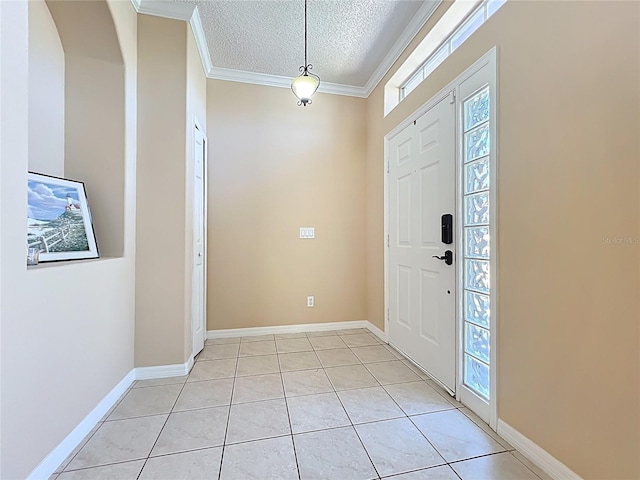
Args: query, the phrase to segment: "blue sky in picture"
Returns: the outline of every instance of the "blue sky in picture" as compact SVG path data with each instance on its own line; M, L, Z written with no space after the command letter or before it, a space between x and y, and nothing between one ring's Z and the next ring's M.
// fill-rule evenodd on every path
M28 180L28 217L37 220L52 220L58 217L65 212L65 208L68 204L67 197L68 193L75 203L79 203L77 188L61 186L43 182Z

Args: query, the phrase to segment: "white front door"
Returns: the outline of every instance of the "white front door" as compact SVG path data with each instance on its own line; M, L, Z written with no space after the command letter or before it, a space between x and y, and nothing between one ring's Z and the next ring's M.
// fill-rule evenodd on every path
M455 237L450 245L443 243L442 215L451 214L455 223L456 205L455 188L456 184L455 169L455 98L453 93L440 101L418 119L389 140L389 342L452 392L456 390L456 271L455 258L450 266L441 258L447 250L455 257ZM451 225L451 231L455 233L455 225Z
M206 333L205 324L205 265L204 260L205 250L204 246L205 224L205 174L206 152L206 142L203 131L196 126L194 132L194 188L193 211L193 252L194 256L193 263L192 296L192 320L193 354L194 358L204 347Z

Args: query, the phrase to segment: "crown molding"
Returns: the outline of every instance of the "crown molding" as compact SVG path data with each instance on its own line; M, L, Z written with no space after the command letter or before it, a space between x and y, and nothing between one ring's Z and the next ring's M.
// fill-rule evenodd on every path
M205 73L212 69L211 59L199 11L196 6L164 0L130 0L137 13L151 15L188 22L191 27Z
M318 92L332 94L349 96L361 98L367 98L368 95L363 87L348 85L326 82L322 83L322 81L318 89ZM291 82L292 78L289 81L289 88Z
M175 20L190 21L196 9L195 5L184 3L175 2L168 0L131 0L132 3L135 9L138 13L152 15Z
M290 88L293 77L281 76L261 73L257 73L231 69L212 67L207 74L207 78L253 84L273 87ZM362 87L338 84L321 81L317 92L365 98L368 96Z
M174 2L169 0L130 0L134 8L138 13L185 21L190 24L207 78L284 88L290 88L292 78L288 77L230 69L213 67L198 7L191 4ZM365 98L369 96L434 12L443 0L436 0L432 2L425 2L414 16L411 21L363 87L325 82L321 82L317 92Z
M189 21L200 56L205 74L207 75L213 67L210 54L198 8L196 6Z
M442 2L442 0L438 0L431 2L425 2L415 15L373 73L363 88L367 97L371 94L393 65L426 23L431 16Z

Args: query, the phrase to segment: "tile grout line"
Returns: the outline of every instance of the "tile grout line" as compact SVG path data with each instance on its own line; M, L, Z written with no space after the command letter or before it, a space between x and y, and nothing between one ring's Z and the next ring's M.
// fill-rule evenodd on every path
M277 357L278 363L281 382L282 387L283 391L283 395L285 406L287 413L287 417L290 429L292 446L294 454L294 459L296 463L296 469L298 480L301 480L300 468L297 455L297 451L293 434L293 430L292 426L290 413L287 399L283 376L282 367L280 361L280 355L278 352ZM277 349L277 343L276 345L276 351Z
M385 385L380 384L366 387L362 387L348 388L337 390L331 385L335 393L366 389L383 387L388 395L385 387L392 386L401 385L409 383L427 383L423 380L419 380ZM182 410L175 410L171 413L180 413L221 407L225 407L229 404L225 403L223 404L189 408ZM459 410L465 407L457 407L448 402L449 408L444 408L440 410L411 414L404 414L407 416L415 416L454 410ZM162 413L154 413L152 414L140 415L105 421L100 423L112 422L162 415ZM305 369L286 371L280 373L296 373L308 371L315 371L322 370L326 372L324 367L314 367ZM243 405L265 401L273 400L284 397L277 398L245 401L232 404L235 405ZM270 375L278 375L277 371L272 373L242 376L237 378L242 379L259 376ZM220 379L196 381L187 383L190 385L207 381L226 380L234 380L230 377ZM307 393L299 395L290 395L289 397L294 398L318 395L318 393ZM353 365L344 365L347 366L355 366Z
M68 467L73 461L80 452L93 437L104 424L107 420L133 388L136 381L134 381L119 398L109 410L96 424L98 428L93 427L96 429L89 435L89 434L77 445L79 446L81 445L73 455L71 459L66 464L62 470L58 471L58 476L66 471ZM68 456L58 467L66 462Z
M383 390L389 397L398 407L405 417L398 417L390 419L379 420L368 422L364 422L358 425L369 423L375 423L383 421L392 420L400 418L407 418L416 429L422 436L432 447L435 451L440 457L444 463L443 465L449 466L449 464L445 458L444 458L440 452L419 428L415 424L407 413L389 393L385 387L386 386L380 383L380 382L371 371L363 361L362 364L369 373L371 375L378 381L379 385ZM359 435L357 430L353 424L352 424L355 431L363 446L366 452L366 448ZM413 383L414 381L408 382L403 382L391 384L388 385L397 385L405 383ZM449 402L447 402L452 408L447 410L458 409ZM426 382L416 374L419 380L418 381ZM357 354L351 349L354 347L349 347L357 358ZM404 364L400 359L396 358L395 360L400 362ZM458 477L457 472L450 467ZM383 363L381 362L370 362L373 363ZM435 412L426 412L429 413L437 413ZM433 467L438 466L437 464ZM340 399L341 403L343 401ZM436 391L436 393L440 393ZM343 407L344 409L344 404ZM346 407L345 410L346 412ZM368 455L368 450L367 453ZM375 469L375 464L374 467ZM377 473L377 468L376 471ZM404 473L406 472L401 472Z
M452 465L482 458L500 455L503 454L509 454L525 468L530 472L536 477L541 480L542 480L540 476L526 465L517 458L511 451L506 450L501 452L495 452L463 459L453 461L446 464L455 472L458 477L462 479L455 470Z
M153 450L155 447L168 421L171 416L178 401L186 385L186 380L185 380L168 414L166 419L161 428L146 458L140 471L136 477L136 480L138 480L144 469L145 468ZM196 360L194 358L194 366Z
M411 422L414 426L427 441L435 450L450 468L459 476L451 466L452 463L458 463L463 461L470 460L475 458L479 458L496 454L505 452L496 452L488 454L480 455L477 456L453 461L448 461L440 451L431 441L426 435L415 423L411 417L408 417ZM431 412L434 413L440 413L438 412Z
M393 360L388 360L385 362L398 361L402 363L418 377L419 380L412 380L404 382L399 382L387 385L395 385L420 381L424 382L432 388L442 397L454 408L458 409L462 408L450 402L448 398L443 395L438 389L433 387L432 385L428 383L429 378L422 378L419 373L415 371L405 364L404 361L409 361L404 356L401 358L396 358ZM368 364L379 363L383 363L386 361L377 361L373 362L361 362L369 372L375 377L375 376L367 366ZM387 344L378 344L381 346L389 346L388 342ZM398 352L401 356L400 352ZM356 356L358 355L354 353ZM381 384L383 387L385 386Z
M361 364L365 364L357 355L353 350L355 348L363 348L379 346L383 346L385 344L365 345L360 345L351 347L345 344L345 346L328 348L314 348L312 344L312 350L276 351L276 353L265 353L246 355L240 355L236 358L250 358L267 356L292 354L299 353L308 353L315 352L313 353L328 351L349 349L356 357ZM201 362L208 362L222 360L229 360L236 357L231 356L225 357L202 359ZM395 361L401 361L403 360L395 357L391 359L370 361L366 363L383 363ZM251 375L242 375L245 376L249 376L258 375L260 374L255 374ZM249 343L258 343L256 342L246 342ZM425 379L420 377L421 381ZM149 387L156 386L154 385L150 385ZM144 387L136 387L139 388L146 388ZM160 386L164 385L156 385Z
M485 454L457 460L449 462L443 459L445 463L435 465L396 473L381 478L385 479L409 473L424 471L439 467L447 466L451 467L452 465L482 458L505 454L512 454L508 451L502 451ZM113 462L71 470L67 472L59 472L57 475L64 473L89 470L98 468L135 462L145 460L145 458L138 458L128 460ZM299 434L315 433L325 431L336 430L350 426L354 427L367 424L378 423L385 420L375 420L377 421L365 422L343 426L339 426L301 432ZM166 453L149 458L158 458L182 454L184 453L208 450L219 447L206 446L183 451ZM295 436L291 434L285 434L261 439L236 442L230 445L240 445L248 443L252 443L263 440L290 437ZM516 458L516 460L540 479L538 475ZM386 419L390 421L395 419ZM453 472L457 474L452 468ZM397 417L396 419L403 417Z
M155 385L148 385L133 387L131 388L137 390L144 389L169 386L183 384L181 383L186 383L186 379L184 382L180 381L181 382L175 382L163 384ZM173 377L169 377L167 378L171 378Z
M171 413L183 413L216 408L222 408L235 405L244 405L282 399L286 397L277 397L258 400L254 400L231 404L226 403L219 405L213 405L201 407L196 407L183 410L176 410ZM451 408L411 414L407 414L402 407L398 407L402 410L403 415L386 419L374 420L363 422L358 422L357 425L361 425L406 417L414 417L452 411L458 409L451 405ZM355 390L362 390L376 388L384 388L384 385L363 387L335 390L331 392L310 393L299 395L293 395L285 398L300 398L312 396L321 395L328 393L334 393L339 394L343 392L351 392ZM124 421L163 415L166 415L162 413L156 413L152 414L135 416L109 421L110 422ZM518 450L510 450L500 444L506 453ZM300 370L291 372L282 372L285 373L294 373L311 370ZM194 448L193 450L205 448L215 448L213 447ZM325 370L320 367L313 370ZM159 456L167 455L169 454L156 455ZM392 384L391 386L402 384ZM396 401L389 395L394 402ZM236 443L245 443L243 442L233 442ZM114 462L118 464L123 462ZM275 373L268 375L276 375Z
M443 455L437 447L432 442L426 435L415 423L412 419L411 416L407 415L407 418L419 433L429 444L445 463L447 466L449 462L445 459ZM438 413L436 412L429 412L432 413Z
M397 417L394 419L401 418L407 418L411 423L432 447L442 459L446 464L446 460L442 455L435 447L431 442L424 434L415 424L410 418L408 414L388 392L384 385L381 384L375 376L366 366L367 365L363 363L366 369L369 373L379 384L379 385L387 395L396 405L404 415L404 417ZM369 454L355 426L352 421L352 425L368 456ZM392 419L378 420L367 422L361 424L371 423L375 423L388 420L394 420ZM378 475L381 479L381 476L376 468ZM342 404L342 398L341 400L338 394L339 399ZM347 414L349 418L351 422L351 417ZM346 410L343 403L343 408ZM373 462L370 457L370 459L373 465ZM411 382L405 382L408 383L413 383ZM374 466L375 469L375 463Z
M327 375L331 384L334 389L334 393L341 405L350 423L352 429L356 435L372 466L378 478L381 478L380 472L379 472L357 430L354 423L345 406L329 375L328 376L325 370L325 375ZM381 386L376 378L369 371L369 373L374 379L378 384L378 386ZM360 360L351 349L351 347L347 346L351 352L353 354ZM359 363L364 366L363 362ZM364 368L368 371L368 369Z
M489 457L502 454L509 453L511 453L507 451L502 451L498 452L495 452L477 455L472 456L467 458L460 459L447 462L447 465L452 465L465 462L467 461L474 460L481 458Z
M283 438L288 437L292 437L292 435L290 434L277 434L279 435L275 435L254 439L238 441L227 444L226 446L234 446L241 445L258 442L260 441L267 440ZM213 447L205 447L208 448L215 448Z
M496 442L501 446L507 451L511 452L516 450L514 447L501 437L489 427L485 424L484 426L477 421L472 416L465 412L466 409L470 414L474 415L476 414L467 407L463 405L457 409L464 415L482 430ZM509 445L509 447L500 442L501 440ZM494 434L498 439L494 438ZM480 422L483 421L479 418Z
M366 365L367 364L363 364L368 372L376 379L382 388L385 392L398 407L403 413L405 418L407 418L416 429L434 449L438 455L442 458L446 465L450 465L447 461L436 447L416 425L411 418L407 413L389 393L385 387L385 385L382 385L375 376ZM452 408L447 410L456 409L457 411L457 407L449 402L448 402L446 398L444 399ZM403 382L391 384L388 385L397 385L405 383L413 383L413 381L411 382ZM420 376L416 374L419 380L423 382L428 384L424 379L420 378ZM399 361L404 364L401 360L402 359L397 359L395 360ZM357 430L354 424L354 428L357 434ZM427 414L430 413L437 413L435 412L427 412ZM382 363L380 362L371 362L374 363ZM453 472L459 477L455 471ZM398 418L402 418L404 417L396 417ZM371 423L375 423L375 421L373 422L369 422ZM440 393L436 391L436 393L438 393L439 394ZM364 444L363 442L363 446L364 448ZM449 467L452 469L453 471L453 468ZM366 451L366 446L365 449Z
M350 423L352 429L356 435L372 466L373 467L378 479L382 477L381 476L362 440L353 422L353 420L349 414L344 404L337 391L335 391L335 394L338 399Z
M510 455L516 459L516 461L517 461L526 468L532 473L540 480L542 480L542 477L539 476L537 472L533 471L529 466L525 464L517 457L513 454L513 451L509 451L505 453L507 453L512 454Z
M98 465L74 469L66 472L61 472L58 474L66 473L82 471L105 467L130 463L142 461L146 462L147 458L141 457L142 458L137 458L111 462ZM153 456L147 459L155 458L159 458L172 456L187 453L208 450L222 447L216 446L213 447L209 446L204 447L199 447L191 449L174 452L165 453Z
M302 368L293 370L281 371L281 365L279 361L280 372L258 373L240 376L236 374L234 377L227 377L193 381L191 382L177 382L172 384L141 387L139 388L157 388L188 383L189 384L208 382L214 382L224 380L231 380L237 378L241 379L258 376L273 375L281 373L287 373L317 370L321 369L326 371L326 368L335 368L353 366L365 366L374 363L384 363L384 361L378 361L363 363L360 359L358 364L336 365L326 367L320 363L320 367ZM411 380L390 384L380 384L377 378L378 386L347 388L333 391L349 391L357 389L382 387L388 392L386 387L411 383L425 383L437 393L440 397L444 399L451 408L439 410L437 411L441 411L464 408L452 404L426 380L419 377L418 380ZM139 415L118 419L104 421L112 421L132 419L159 415L156 413L145 415ZM280 361L280 355L286 355L290 353L312 353L310 350L303 352L290 352L277 354L261 355L259 356L276 356ZM216 407L214 406L191 408L179 411L190 411ZM252 401L238 402L237 404L255 403L265 400L250 400ZM237 357L237 362L236 367L239 368L239 361L243 358L255 358L253 357ZM296 395L293 397L299 397L312 395L316 395L313 393L310 394ZM421 414L435 413L436 411L431 412L424 412ZM230 360L233 358L225 358L219 360ZM467 416L471 420L477 425L473 419ZM119 401L122 401L127 392ZM205 362L212 360L201 360ZM227 406L225 404L216 406Z
M71 470L67 470L66 468L61 472L57 472L60 474L69 472L73 471L84 470L106 466L137 461L145 460L145 456L140 458L116 462L112 462L104 464L85 467ZM139 418L143 418L152 416L156 416L165 415L162 413L154 413L156 414L145 415L141 415L137 416L111 420L108 422L124 421ZM80 451L97 432L100 426L87 440L82 447L74 456L74 459ZM117 403L118 405L130 391L128 389L122 396ZM102 424L107 423L107 420L98 422ZM116 406L112 409L115 411ZM72 462L70 461L67 466Z
M94 432L87 436L86 438L86 442L84 438L81 443L78 445L82 445L74 454L72 451L73 455L72 457L69 461L58 473L57 471L58 475L70 470L66 470L80 452L93 437L103 425L105 422L101 420L99 423L98 429L97 427ZM123 393L123 397L125 396L127 392L126 391L124 395ZM66 457L65 459L62 463L66 462ZM59 465L58 468L60 467Z
M98 465L84 467L66 471L58 473L58 475L67 474L65 473L81 472L87 470L92 470L98 468L107 467L115 465L119 465L123 464L136 462L140 461L144 461L146 459L143 457L141 458L137 458L120 461L111 462Z
M431 469L442 466L449 466L471 460L503 454L513 454L509 451L500 451L461 459L448 462L443 459L445 463L393 474L382 478L391 478L398 475ZM351 425L339 426L301 432L299 434L315 433L325 431L335 430L351 426L355 428L357 426L378 423L383 421L399 419L404 417L399 417L388 419L365 422L353 424L347 414ZM79 471L89 470L102 467L122 464L145 460L145 457L109 463L81 468L59 473L65 473ZM206 446L183 451L166 453L149 458L158 458L196 451L208 450L216 447ZM255 442L268 439L282 438L295 436L290 434L284 434L276 436L231 443L231 445L238 445ZM523 464L530 472L532 470ZM536 473L532 471L533 474L540 478Z
M290 435L278 435L274 437L267 437L263 439L256 439L233 443L238 444L249 443L270 438L281 438L290 436L292 443L298 476L299 480L301 476L298 460L288 402L290 398L319 395L316 393L308 393L301 395L287 396L283 378L284 373L298 372L302 372L314 370L317 371L321 370L328 379L332 389L332 393L337 397L342 407L348 418L349 424L355 432L373 467L379 478L380 474L362 440L351 417L346 410L338 392L346 392L361 389L382 387L382 389L391 399L394 404L398 406L403 415L400 417L396 417L388 419L372 420L367 422L358 423L357 425L363 425L403 418L408 418L411 423L421 434L440 456L447 466L452 469L457 477L460 477L451 465L463 462L505 453L509 453L513 457L537 478L541 478L530 468L516 457L511 450L494 438L492 439L501 446L504 450L499 452L494 452L448 462L422 431L414 422L411 415L409 415L391 395L387 389L388 387L410 383L424 382L442 398L446 401L450 408L446 409L414 414L413 417L421 415L436 413L453 410L457 410L463 413L464 417L481 429L485 435L492 436L472 418L461 411L465 406L460 404L455 405L441 392L435 386L412 369L400 358L381 360L365 363L360 358L354 350L362 347L379 346L384 347L385 343L378 343L375 345L358 345L334 348L316 350L307 336L306 339L311 345L311 350L293 351L280 352L277 348L277 338L272 340L265 340L275 342L278 367L278 373L280 377L290 430ZM75 470L86 470L107 465L126 463L134 461L144 460L141 470L138 474L138 478L141 476L148 461L151 457L151 453L155 447L167 424L170 416L174 413L181 413L174 411L178 401L188 383L194 383L206 381L212 381L233 378L231 393L231 397L229 400L228 415L222 448L222 452L219 467L218 479L221 478L223 459L226 446L231 414L231 409L233 405L233 395L235 391L236 380L239 378L268 375L264 373L259 373L238 377L238 371L241 358L251 358L263 356L273 356L273 353L241 357L239 352L241 344L233 344L238 346L234 373L234 377L227 377L198 380L195 382L188 382L189 374L186 377L185 381L162 385L150 385L145 387L164 387L183 384L164 423L149 453L145 458L128 460L121 462L114 462L109 464L92 466ZM360 387L337 390L333 382L327 373L327 368L347 367L345 366L364 366L366 372L373 377L377 385L368 387ZM370 370L367 365L389 362L399 361L417 375L418 379L383 385ZM316 359L320 363L320 368L306 368L282 372L281 355L300 353L309 353L313 352ZM348 348L350 353L356 357L359 363L350 365L335 365L331 367L327 367L319 360L318 351L327 351ZM59 472L55 472L58 476L64 472L74 459L103 425L107 420L105 419L98 422L99 426L95 430L92 435L83 441L83 445L67 464L66 468ZM119 399L112 408L107 419L109 418L126 397L134 388L134 382ZM212 448L208 447L190 449L183 452L171 452L157 456L159 457ZM345 426L322 428L299 433L306 433L319 432L347 427ZM142 415L135 417L129 417L116 420L127 420L132 418L136 418L160 415L158 414ZM197 359L194 363L221 360L225 359ZM264 399L240 403L242 404L255 403L270 400L272 399ZM182 412L205 409L210 407L201 407L184 410ZM420 471L439 466L437 464L432 466L411 471ZM300 337L292 339L279 339L282 340L300 340L306 337ZM409 472L401 472L393 475L405 474ZM358 334L361 332L352 332L352 334ZM211 345L211 347L216 347L221 345ZM393 355L393 351L388 353ZM247 343L256 343L254 342L244 342Z
M233 380L231 394L229 400L229 404L227 420L225 429L225 433L223 438L223 442L218 475L218 480L222 479L221 478L224 455L226 449L227 443L227 438L228 434L231 415L231 410L233 403L233 397L235 389L235 386L239 361L239 355L240 345L238 348L238 355L236 358L236 365Z
M74 455L62 471L58 472L59 474L65 471L68 466L90 440L93 437L106 421L127 420L137 418L142 418L150 416L156 416L160 414L141 415L111 420L108 419L127 396L132 391L135 386L134 382L123 394L112 408L111 412L109 414L104 420L100 420L98 428L93 432L94 433L83 442L83 446ZM177 385L182 385L175 400L171 409L168 414L166 419L150 451L145 460L142 468L138 476L139 476L146 465L149 458L151 458L151 453L165 428L169 418L174 413L180 413L175 411L175 407L181 395L187 384L190 373L187 374L184 382L169 383L164 385L149 385L142 387L136 387L139 388L162 387ZM287 406L287 413L289 417L288 406L286 398L286 394L284 394L284 383L283 381L279 355L287 353L303 353L301 352L282 352L276 351L279 365L279 372L283 388L283 392L285 403ZM232 397L235 386L235 382L238 377L237 372L239 360L239 354L240 344L237 344L238 346L237 350L235 374L233 378ZM211 359L201 359L196 357L195 362L222 360L225 358ZM307 336L299 338L305 338L309 343L315 356L319 363L319 359ZM227 421L227 430L229 425L230 412L232 404L232 399L230 399L229 410L229 415ZM204 409L204 408L192 409L188 409L183 411L190 411ZM222 345L237 345L234 343L229 343L227 344L219 344ZM331 383L335 393L337 392L332 382ZM274 337L273 341L277 344L275 337ZM227 432L225 431L225 444ZM352 332L354 335L360 332ZM290 429L291 427L290 417L289 416ZM123 462L113 462L116 463L125 463ZM95 468L96 466L92 467L86 467L89 468ZM253 402L244 402L248 404ZM217 379L208 379L211 380L219 380ZM223 445L223 453L224 451L224 443ZM252 342L244 342L247 343L254 343ZM175 453L182 453L180 452L172 452ZM304 370L297 370L299 371L305 371ZM196 383L194 382L189 382L190 383Z
M442 467L449 467L457 478L462 480L460 476L447 464L436 465L429 467L411 470L393 474L388 476L382 477L381 476L382 480L394 480L394 478L403 475L420 472L426 471L437 468Z

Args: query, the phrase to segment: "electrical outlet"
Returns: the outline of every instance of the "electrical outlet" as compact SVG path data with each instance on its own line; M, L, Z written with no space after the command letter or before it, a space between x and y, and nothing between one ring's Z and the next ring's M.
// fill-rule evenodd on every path
M314 307L314 296L308 296L307 299L307 307Z

